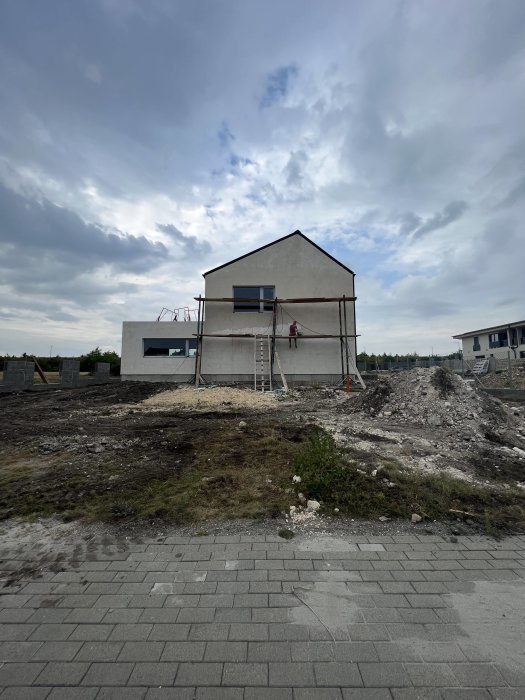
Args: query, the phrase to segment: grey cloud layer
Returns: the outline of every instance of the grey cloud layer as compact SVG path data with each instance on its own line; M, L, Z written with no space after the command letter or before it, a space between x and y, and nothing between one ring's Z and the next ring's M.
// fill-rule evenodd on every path
M58 301L89 298L107 318L123 316L122 308L107 301L118 294L133 304L135 317L150 317L152 304L184 304L200 290L199 269L217 264L299 227L354 268L371 297L363 299L363 328L384 350L389 341L382 327L385 310L399 323L395 334L412 346L413 331L432 317L450 325L450 333L511 318L520 311L512 281L522 277L519 251L525 204L525 81L522 68L525 57L525 4L520 0L464 0L460 3L423 3L416 0L355 2L331 0L329 6L297 0L260 2L79 0L4 2L0 32L0 168L17 174L9 188L0 188L0 238L3 242L3 281L15 295L50 295ZM120 231L112 231L107 221L116 222Z

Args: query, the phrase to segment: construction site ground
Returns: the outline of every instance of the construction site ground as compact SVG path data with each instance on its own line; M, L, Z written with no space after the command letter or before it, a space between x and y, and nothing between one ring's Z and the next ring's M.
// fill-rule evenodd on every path
M325 388L296 388L288 394L261 394L231 387L202 389L133 382L33 393L6 394L0 399L0 700L120 699L137 700L503 700L525 698L525 658L521 641L525 615L525 525L523 410L485 397L472 384L427 369L382 378L360 394Z

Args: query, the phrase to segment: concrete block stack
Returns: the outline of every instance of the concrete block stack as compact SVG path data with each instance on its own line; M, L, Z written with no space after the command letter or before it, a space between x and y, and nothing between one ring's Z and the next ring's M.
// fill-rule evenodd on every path
M11 388L14 390L23 390L33 387L34 379L35 363L31 361L6 361L3 374L3 384L7 387Z

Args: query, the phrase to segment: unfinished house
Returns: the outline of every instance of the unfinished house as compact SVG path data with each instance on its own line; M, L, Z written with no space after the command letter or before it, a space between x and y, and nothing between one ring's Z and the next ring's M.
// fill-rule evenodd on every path
M525 359L525 320L512 323L476 330L456 335L452 337L462 341L463 356L465 360L482 360L491 358L500 359L507 359L510 351L510 359Z
M196 298L195 314L185 312L183 321L175 312L163 317L173 319L150 322L129 321L123 323L121 375L123 380L165 381L205 383L252 383L255 388L271 388L287 382L340 384L349 376L358 376L355 364L356 351L354 272L298 231L204 273L205 295ZM290 327L296 320L298 336L290 339Z

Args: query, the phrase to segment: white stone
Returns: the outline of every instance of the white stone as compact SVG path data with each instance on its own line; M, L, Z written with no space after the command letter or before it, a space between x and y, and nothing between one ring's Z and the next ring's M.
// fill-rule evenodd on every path
M292 479L293 483L301 483L302 479L300 476L296 475L294 475Z
M319 510L321 506L319 502L315 500L308 500L307 503L307 510L313 512L315 512Z
M416 523L418 523L422 521L422 517L419 515L415 513L413 513L411 517L411 522L415 524Z

